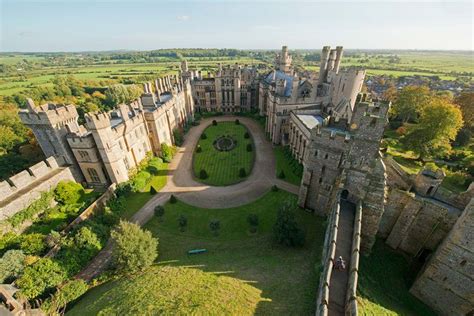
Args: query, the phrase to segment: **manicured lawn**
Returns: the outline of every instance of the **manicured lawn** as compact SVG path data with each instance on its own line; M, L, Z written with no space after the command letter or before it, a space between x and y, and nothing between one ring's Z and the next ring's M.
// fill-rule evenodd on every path
M361 256L358 288L359 312L362 315L435 315L435 313L428 307L408 292L414 277L410 269L408 260L384 244L382 240L378 240L374 246L369 257Z
M278 206L289 200L295 200L296 196L286 192L268 192L264 197L248 205L227 209L204 209L193 207L179 201L175 204L166 203L164 216L161 222L156 217L144 226L159 238L159 264L142 276L123 279L102 285L89 291L71 311L71 315L79 314L83 315L96 314L101 311L107 314L143 314L151 311L165 314L232 315L264 314L269 315L308 315L314 313L314 302L318 283L320 258L325 228L324 219L301 210L297 210L297 219L306 232L307 241L304 247L295 249L277 246L272 242L271 233ZM250 234L246 218L252 212L259 216L260 223L257 234ZM209 229L210 219L219 219L221 224L220 235L214 236ZM184 233L179 231L177 219L181 214L188 218L188 225ZM198 255L188 255L187 251L196 248L206 248L208 252Z
M278 146L274 148L274 152L276 160L277 168L277 176L283 180L296 185L300 185L303 171L303 166L296 161L291 155L291 153L287 147ZM282 178L280 177L283 170L284 177Z
M239 169L244 168L247 176L251 173L254 160L254 147L252 138L243 138L248 129L242 124L237 125L233 122L219 122L217 126L212 125L206 128L203 133L207 135L207 139L199 139L198 146L202 147L202 152L195 152L193 159L193 168L196 179L201 182L211 185L222 186L233 184L242 181L245 177L239 177ZM229 151L219 151L214 147L213 143L218 137L229 135L237 142L235 147ZM201 169L207 172L208 178L204 179L199 178ZM252 152L247 151L247 144L252 144Z

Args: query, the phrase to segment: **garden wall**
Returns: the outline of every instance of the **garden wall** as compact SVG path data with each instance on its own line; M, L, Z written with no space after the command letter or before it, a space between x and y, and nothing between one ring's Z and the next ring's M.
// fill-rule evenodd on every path
M74 173L71 167L66 165L64 159L59 157L50 157L45 160L40 162L0 183L0 221L7 219L13 215L27 207L41 196L41 193L49 190L55 187L61 181L75 181Z

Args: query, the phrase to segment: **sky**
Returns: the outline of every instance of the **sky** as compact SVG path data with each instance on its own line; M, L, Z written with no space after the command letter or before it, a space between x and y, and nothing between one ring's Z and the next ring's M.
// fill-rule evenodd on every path
M420 2L400 1L325 1L257 0L250 1L206 0L171 1L131 0L65 0L61 1L45 0L26 1L20 0L0 0L0 52L17 51L25 52L68 51L133 50L148 50L164 48L227 48L250 49L275 49L287 44L290 49L318 49L325 45L365 49L412 49L473 50L473 1L424 1Z

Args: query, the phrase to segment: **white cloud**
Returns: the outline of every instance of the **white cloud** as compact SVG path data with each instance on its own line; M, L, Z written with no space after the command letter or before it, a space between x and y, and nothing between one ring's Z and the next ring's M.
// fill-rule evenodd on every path
M182 15L175 17L178 19L176 20L182 21L186 21L190 20L191 17L187 15Z

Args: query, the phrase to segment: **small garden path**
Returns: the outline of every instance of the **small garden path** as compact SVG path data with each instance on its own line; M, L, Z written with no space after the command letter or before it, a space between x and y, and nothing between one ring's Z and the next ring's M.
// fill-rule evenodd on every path
M129 220L143 226L154 214L154 208L158 205L164 205L169 199L172 194L188 204L203 208L231 208L247 204L256 200L270 190L273 184L286 191L297 194L300 187L276 178L276 163L271 143L266 138L261 126L254 120L246 117L228 116L221 116L203 119L199 125L191 128L187 134L184 142L168 167L169 171L166 185ZM194 150L202 132L215 120L219 122L228 121L235 121L236 118L247 127L253 138L256 152L255 161L250 175L243 182L227 186L210 186L198 182L193 178L192 162ZM77 277L89 281L101 273L106 267L111 257L112 248L109 242L104 248Z

